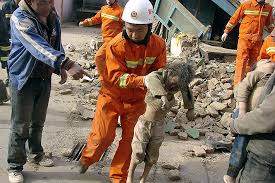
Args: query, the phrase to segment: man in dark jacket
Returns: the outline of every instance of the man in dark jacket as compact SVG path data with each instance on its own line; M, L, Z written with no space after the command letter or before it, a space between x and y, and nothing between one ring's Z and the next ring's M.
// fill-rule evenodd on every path
M9 143L8 148L8 175L10 183L19 183L24 182L22 172L23 166L26 162L26 157L25 144L28 140L29 152L29 160L40 165L52 165L50 159L45 158L44 151L41 143L42 137L42 133L47 111L51 87L51 80L52 72L61 75L61 83L65 83L67 76L67 72L75 79L82 78L85 71L77 64L66 57L61 42L61 27L59 19L54 10L53 0L21 0L19 4L19 8L15 11L11 17L11 32L12 46L8 62L10 78L11 98L12 111Z
M20 0L8 0L2 7L2 15L4 19L3 26L4 26L6 30L4 34L0 34L5 38L5 42L1 42L0 52L1 50L1 57L2 57L1 61L6 63L8 59L8 57L10 50L10 43L11 39L10 32L10 18L13 12L18 8L18 2L19 4ZM8 69L7 64L4 64L3 63L2 68L7 70L7 79L5 83L7 87L9 84L9 73ZM2 27L2 24L1 25ZM3 66L4 65L4 68Z
M267 83L264 88L259 100L258 105L255 109L247 113L243 116L231 123L231 129L232 133L244 135L251 135L250 140L247 147L248 154L247 161L243 170L240 177L240 183L274 183L275 177L275 104L275 71L270 77Z

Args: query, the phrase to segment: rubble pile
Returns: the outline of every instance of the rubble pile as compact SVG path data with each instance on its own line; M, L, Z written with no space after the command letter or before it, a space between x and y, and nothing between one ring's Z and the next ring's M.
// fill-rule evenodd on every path
M229 125L232 120L231 115L235 107L234 92L233 87L234 63L232 59L228 61L228 57L211 60L208 60L201 57L199 51L194 52L194 45L197 45L196 39L192 45L188 37L181 40L182 50L181 58L177 58L170 56L168 62L179 61L179 59L184 63L188 62L192 65L195 72L195 76L193 80L190 84L190 88L192 89L195 102L195 121L188 121L185 115L187 111L182 107L180 94L177 95L178 103L171 111L166 119L168 125L170 130L168 133L172 136L177 136L180 140L197 139L199 133L199 139L205 138L206 146L202 147L194 147L193 155L200 157L204 157L208 154L213 152L213 149L224 149L229 150L231 147L233 138L229 132ZM176 124L171 127L171 120ZM187 57L189 58L183 57L188 52ZM185 44L186 41L189 44Z
M197 48L198 44L197 39L186 35L182 41L181 39L182 53L188 57L178 57L168 56L168 63L172 62L179 59L183 62L187 62L193 65L195 73L195 77L190 84L190 88L192 89L195 101L195 121L188 121L186 117L186 110L182 106L180 93L176 95L177 101L177 105L171 109L166 118L167 125L165 130L169 135L174 136L180 140L185 141L190 139L198 139L205 138L206 146L194 147L193 155L200 157L204 157L215 149L222 148L230 148L232 141L228 128L231 121L231 114L235 106L233 87L232 83L234 70L234 63L229 61L219 60L205 60L201 57ZM100 84L99 86L98 76L95 68L94 59L95 52L101 45L100 41L93 39L89 45L83 45L81 48L77 49L72 45L67 45L66 49L76 58L80 58L79 63L95 77L91 80L81 80L76 88L68 87L63 87L59 92L60 95L77 95L77 102L72 107L70 114L71 119L89 120L93 118L96 106L96 101Z
M195 103L195 121L189 121L186 117L186 109L183 108L181 102L181 97L180 93L176 94L177 105L171 109L166 118L166 121L168 126L166 131L170 136L174 136L183 141L194 139L204 139L206 146L194 146L193 155L199 157L206 157L206 154L212 154L216 150L223 149L230 150L233 138L229 132L229 125L232 120L231 115L235 107L234 95L232 82L233 78L234 67L234 63L226 63L219 61L211 60L210 62L201 64L201 61L197 58L198 62L193 62L195 73L195 77L189 85L193 92ZM181 60L185 62L186 58Z

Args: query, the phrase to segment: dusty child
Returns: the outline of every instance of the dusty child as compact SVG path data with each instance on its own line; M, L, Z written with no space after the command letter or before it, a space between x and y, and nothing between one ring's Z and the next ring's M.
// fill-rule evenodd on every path
M257 63L255 68L252 72L248 73L246 77L239 85L237 91L237 99L239 112L238 117L240 118L246 113L252 110L257 107L256 103L257 104L261 97L262 91L267 81L271 75L274 71L275 67L275 63L268 60L262 60ZM236 183L236 178L246 162L247 154L246 148L249 141L249 136L238 135L235 139L230 158L229 163L229 167L227 173L224 177L224 183Z
M132 143L132 153L130 166L127 181L127 183L133 183L134 172L137 165L144 161L145 165L144 171L140 181L140 183L144 183L149 173L152 166L157 162L159 155L159 149L164 139L164 118L171 108L175 103L175 99L174 94L180 91L184 102L184 108L188 109L186 116L189 120L193 120L194 116L194 102L191 90L188 85L193 77L193 72L191 66L187 64L177 63L173 63L166 69L162 69L151 73L146 77L145 81L148 91L146 95L145 101L147 105L145 113L141 116L139 118L134 130L134 135Z

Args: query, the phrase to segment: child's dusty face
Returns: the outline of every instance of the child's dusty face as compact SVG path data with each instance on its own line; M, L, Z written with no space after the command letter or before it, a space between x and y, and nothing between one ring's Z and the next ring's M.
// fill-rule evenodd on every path
M106 0L106 2L108 5L112 5L116 0Z
M168 91L178 91L179 89L179 84L178 86L179 81L179 77L177 76L172 76L172 75L168 73L167 79L165 85L165 86Z

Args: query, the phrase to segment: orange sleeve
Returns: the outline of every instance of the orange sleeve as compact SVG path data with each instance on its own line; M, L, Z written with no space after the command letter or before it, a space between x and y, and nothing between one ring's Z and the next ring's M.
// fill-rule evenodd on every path
M257 60L260 61L258 60L264 59L268 59L271 57L267 54L266 50L268 47L268 41L270 37L267 37L264 42L261 48L260 53Z
M97 13L94 17L88 18L83 21L83 25L86 26L92 26L97 24L101 24L102 23L101 14L101 10L98 12Z
M155 71L161 68L164 68L166 65L166 50L165 41L163 44L163 48L158 48L162 50L161 53L156 59L154 63L150 69L149 73L150 72Z
M112 45L108 44L106 51L106 58L107 78L112 84L121 88L143 88L144 86L144 82L143 80L144 76L139 76L135 74L131 74L127 73L127 69L124 56L125 55L124 51L120 50L118 46L116 47Z
M230 19L226 26L224 31L225 33L229 33L237 24L240 20L241 19L243 18L244 14L244 8L242 4L241 5L236 11L232 17Z

